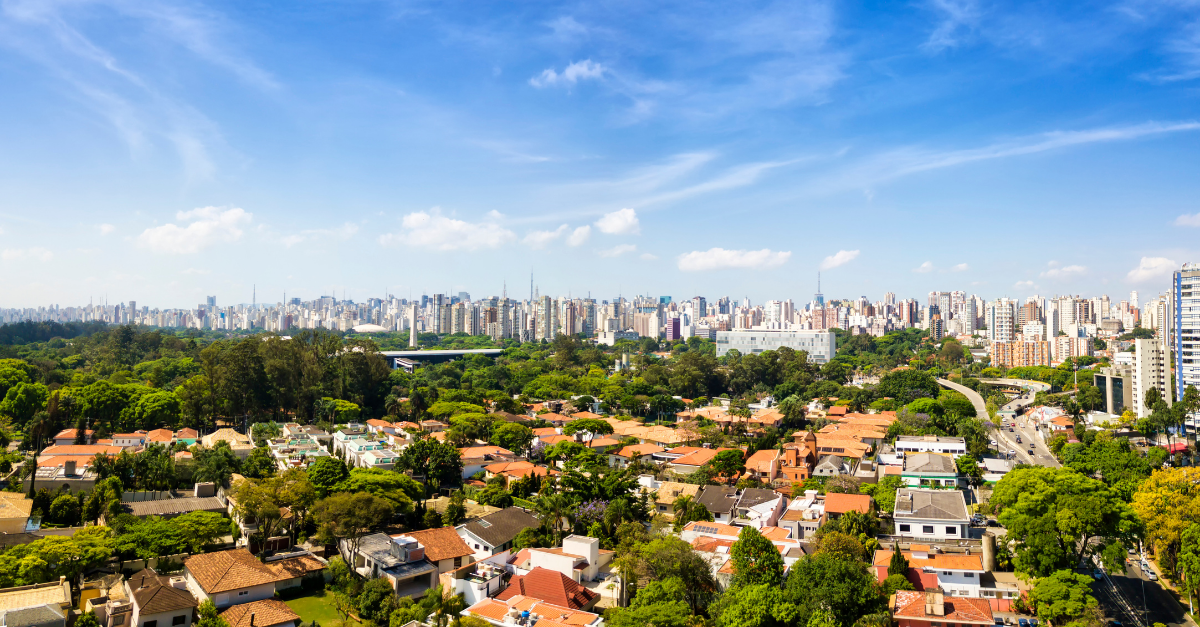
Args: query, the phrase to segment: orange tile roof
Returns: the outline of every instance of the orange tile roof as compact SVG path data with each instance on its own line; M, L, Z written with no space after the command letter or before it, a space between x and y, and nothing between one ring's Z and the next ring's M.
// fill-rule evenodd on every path
M585 442L589 448L597 448L617 445L621 444L621 441L610 437L606 437L602 438L598 438Z
M266 564L281 577L294 578L302 577L306 575L324 570L327 566L316 558L310 555L304 555L297 557L284 559Z
M745 463L746 469L753 469L762 472L768 472L774 469L780 458L780 451L773 449L764 449L756 452L746 459Z
M302 619L283 602L275 599L265 599L257 601L234 605L218 615L231 627L270 627L287 623L293 624L298 622Z
M554 412L550 412L545 414L541 414L535 417L550 422L568 422L572 420L572 418Z
M442 527L431 529L400 534L414 538L425 548L425 557L433 562L470 555L474 553L458 534L454 527Z
M508 586L494 598L503 602L518 595L537 599L555 605L577 610L589 604L599 596L596 592L587 589L561 573L540 567L536 567L526 574L513 577Z
M206 593L216 593L271 583L285 578L261 562L245 548L231 550L193 555L185 560L184 566Z
M150 431L147 435L147 439L152 442L170 443L174 438L174 433L167 429L157 429Z
M52 439L56 440L61 439L71 439L75 438L77 434L77 430L73 428L69 429L65 429L56 434ZM85 430L85 437L91 437L95 432L89 429L90 430Z
M123 449L122 447L97 444L87 445L55 445L47 447L41 451L41 455L48 456L92 456L98 453L102 453L106 455L119 455Z
M893 618L912 618L951 623L970 623L992 625L994 620L988 599L980 599L943 596L944 615L926 615L926 591L901 591L895 592L895 602L893 609Z
M646 455L650 455L666 450L654 444L638 444L624 447L614 454L621 457L628 458L638 457Z
M828 513L841 514L852 510L862 513L868 513L870 509L871 499L870 495L860 494L828 493L825 497L825 511Z
M914 557L913 551L900 551L909 562L911 568L922 568L926 567L945 570L958 570L980 572L984 571L981 555L968 555L937 553L928 553L926 558ZM894 551L884 549L877 549L872 562L876 566L888 566Z
M542 428L533 429L534 436L541 438L549 436L553 436L558 435L556 427L546 427Z
M458 449L460 453L460 457L465 459L474 458L481 458L487 455L515 455L512 451L496 446L482 446L466 447Z
M588 411L580 411L573 414L570 416L574 419L602 419L602 416Z

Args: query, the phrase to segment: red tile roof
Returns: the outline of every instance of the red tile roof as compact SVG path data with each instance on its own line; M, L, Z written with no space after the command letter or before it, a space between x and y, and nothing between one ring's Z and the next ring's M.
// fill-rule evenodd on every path
M828 493L825 498L825 503L824 508L827 513L841 514L852 510L867 514L870 508L871 499L870 495L860 494Z
M537 599L553 604L577 610L589 605L599 594L587 589L561 573L537 566L525 575L513 577L507 588L499 593L495 598L502 601L508 600L518 594Z
M926 591L896 591L893 612L894 618L904 618L951 623L968 623L992 625L994 620L988 599L980 598L964 598L943 596L944 615L926 614Z
M289 578L281 575L260 561L245 548L194 555L185 560L184 566L205 592L211 594L271 583Z
M460 537L454 527L437 528L400 534L414 538L425 548L425 557L433 562L470 555L474 553Z
M265 599L261 600L232 606L218 615L231 627L272 627L276 625L297 623L302 619L283 602L275 599Z

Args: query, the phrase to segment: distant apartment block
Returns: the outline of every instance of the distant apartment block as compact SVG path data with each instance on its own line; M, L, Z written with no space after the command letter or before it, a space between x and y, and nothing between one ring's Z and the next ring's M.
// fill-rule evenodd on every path
M785 347L806 352L811 362L821 364L827 363L833 358L836 348L836 336L832 331L814 330L738 330L734 331L718 331L716 337L718 357L723 356L735 348L742 354L756 354Z

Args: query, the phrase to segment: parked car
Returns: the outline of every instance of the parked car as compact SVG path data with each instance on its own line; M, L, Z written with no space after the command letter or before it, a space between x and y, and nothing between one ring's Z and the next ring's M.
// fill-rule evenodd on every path
M1024 618L1020 618L1019 617L1018 622L1019 627L1029 627L1029 621Z
M1093 577L1097 580L1101 580L1103 577L1103 572L1101 569L1097 568L1093 570Z
M1151 581L1157 581L1158 577L1156 573L1152 570L1146 570L1147 578Z

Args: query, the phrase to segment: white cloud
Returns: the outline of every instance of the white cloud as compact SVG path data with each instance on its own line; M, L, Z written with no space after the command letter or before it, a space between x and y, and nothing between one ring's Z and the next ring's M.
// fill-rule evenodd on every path
M496 248L515 239L515 234L494 222L498 214L489 214L487 221L473 223L444 216L438 207L427 212L423 211L414 212L402 217L402 232L384 234L378 239L382 245L403 244L416 247L443 251L462 250L472 250Z
M604 66L589 59L571 63L560 73L552 68L545 69L541 74L530 79L529 83L534 87L541 88L562 84L573 85L582 80L601 78L607 70Z
M951 271L956 272L961 272L969 270L969 265L966 263L960 263L952 267Z
M564 224L552 231L531 231L523 238L523 243L530 246L535 249L543 249L553 241L563 236L568 229L568 225Z
M21 249L5 249L0 252L0 259L5 260L19 260L28 259L45 262L50 261L53 257L53 253L45 248L36 247Z
M1048 264L1051 268L1039 274L1042 278L1065 279L1084 274L1087 270L1086 266L1078 265L1071 265L1059 268L1057 263L1052 261Z
M651 253L644 253L640 255L641 259L649 261L657 260L659 257Z
M1165 278L1170 275L1173 271L1179 267L1179 263L1164 257L1142 257L1138 266L1129 272L1127 275L1128 280L1135 283L1141 283Z
M840 250L835 254L824 258L820 265L820 270L829 270L844 265L857 258L861 254L859 250L848 251L846 250Z
M1177 217L1174 223L1177 226L1200 227L1200 213L1194 214L1184 214Z
M356 224L348 222L339 227L330 229L308 229L280 236L274 235L264 225L258 228L268 239L275 238L286 247L290 248L301 243L310 242L318 243L333 240L345 241L357 233L360 228Z
M207 275L211 273L211 271L207 269L186 268L188 269L183 270L181 274L196 275Z
M916 268L911 271L918 273L927 273L933 271L934 267L931 261L926 261Z
M636 245L630 244L621 244L609 249L603 250L599 252L600 256L605 257L616 257L628 253L636 252Z
M706 251L694 251L678 256L678 268L683 271L708 271L733 268L740 269L768 269L783 265L792 256L790 251L773 251L769 249L764 249L755 251L737 250L728 250L720 248L713 248Z
M624 208L617 211L608 213L596 221L595 225L602 232L608 234L636 234L640 232L640 224L635 210L631 208Z
M580 246L587 242L590 236L591 230L591 226L586 225L576 228L567 238L567 244L574 247Z
M115 231L115 227L111 224L103 223L105 224L96 225L101 235L107 235Z
M241 238L243 234L242 227L252 221L253 216L240 208L222 208L212 206L177 212L176 219L182 222L191 220L185 227L170 223L156 227L147 228L138 238L139 244L156 252L174 254L187 254L196 253L218 243L235 241Z
M1015 288L1034 288L1035 286L1034 282L1028 280L1026 281L1017 281L1014 285Z

